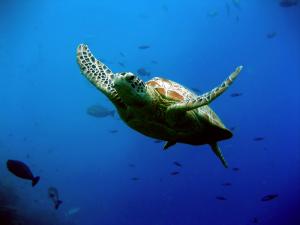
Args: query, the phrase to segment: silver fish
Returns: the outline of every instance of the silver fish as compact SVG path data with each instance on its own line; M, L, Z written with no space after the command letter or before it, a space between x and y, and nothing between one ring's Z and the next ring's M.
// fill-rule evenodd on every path
M105 117L110 116L114 117L115 113L115 110L110 110L100 105L93 105L89 107L88 106L87 113L88 114L95 117L101 118Z

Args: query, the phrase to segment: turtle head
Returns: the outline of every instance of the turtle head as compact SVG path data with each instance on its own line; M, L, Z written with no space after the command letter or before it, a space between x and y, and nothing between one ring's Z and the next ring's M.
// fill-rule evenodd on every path
M123 102L128 105L133 106L141 106L147 103L147 101L151 99L150 98L147 92L147 89L144 82L137 76L132 73L128 72L124 73L118 73L114 79L114 86Z

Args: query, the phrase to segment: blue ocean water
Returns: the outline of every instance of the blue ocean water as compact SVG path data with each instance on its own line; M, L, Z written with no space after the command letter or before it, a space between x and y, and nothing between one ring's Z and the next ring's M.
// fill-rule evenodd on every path
M97 0L7 1L0 2L0 62L1 68L0 101L0 217L2 207L9 207L17 211L17 220L25 219L28 225L68 224L79 225L224 225L260 224L269 225L300 225L300 90L300 4L282 8L277 0L229 0L145 1ZM218 85L239 65L243 65L244 69L231 87L225 93L210 104L228 128L233 128L234 137L219 143L230 168L225 169L208 146L194 146L178 144L165 151L161 151L164 145L129 128L117 117L96 118L87 114L87 108L98 103L110 110L115 109L109 100L83 77L76 62L76 48L81 43L88 44L94 54L114 72L130 71L135 73L140 68L146 68L152 76L141 78L146 81L153 76L161 76L175 81L187 87L206 92ZM17 178L7 171L6 164L7 159L16 159L27 163L33 172L41 177L39 184L32 188L29 182ZM48 187L56 187L63 203L56 211L47 195ZM270 201L261 201L262 197L275 193L278 197ZM148 45L148 49L138 49L142 45ZM173 172L180 172L176 177L169 174ZM175 166L174 161L179 162L183 167ZM8 198L8 203L1 202L4 197ZM231 97L235 93L241 93L239 97ZM0 218L0 224L5 225L5 221Z

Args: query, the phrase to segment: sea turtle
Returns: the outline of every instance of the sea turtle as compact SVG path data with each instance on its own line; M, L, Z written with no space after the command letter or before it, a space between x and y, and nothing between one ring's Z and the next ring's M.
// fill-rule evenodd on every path
M206 93L198 96L192 91L173 81L159 77L155 77L147 82L143 82L140 78L130 72L114 73L105 65L93 56L87 45L80 44L77 49L77 61L80 67L81 73L97 88L108 97L115 106L121 118L128 126L145 135L153 138L166 141L164 148L165 150L176 143L184 143L194 145L198 145L209 144L214 152L226 168L227 164L217 144L218 141L228 139L232 137L232 133L226 128L219 118L208 105L210 103L225 91L241 71L242 66L237 67L235 71L219 86Z

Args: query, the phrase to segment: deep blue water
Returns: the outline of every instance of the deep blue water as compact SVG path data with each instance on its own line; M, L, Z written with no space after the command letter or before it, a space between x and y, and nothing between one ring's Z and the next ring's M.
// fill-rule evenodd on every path
M300 4L290 7L280 7L277 0L247 0L233 1L229 0L145 1L97 0L3 1L0 6L0 63L1 67L0 98L0 187L18 196L18 201L13 206L21 216L33 219L28 225L61 224L91 225L244 225L257 223L267 225L296 225L300 224L300 52ZM80 73L76 60L76 46L83 42L115 72L130 71L136 73L137 69L144 67L155 76L162 76L178 82L190 88L197 88L204 92L218 85L239 65L245 66L242 73L225 93L210 104L228 128L234 127L233 138L219 143L230 168L225 169L207 146L193 146L178 144L163 153L163 143L157 143L129 128L117 117L96 118L86 114L89 105L99 104L110 109L114 107L107 98L88 82ZM41 177L40 183L33 189L29 182L17 178L6 170L7 159L17 159L27 163L33 172ZM49 186L56 187L64 204L56 211L46 194ZM278 198L263 203L260 198L269 194L278 194ZM69 209L79 208L77 213L68 216ZM141 50L139 45L150 45L149 49ZM242 93L240 97L230 97L235 92ZM174 161L181 162L182 168L173 165ZM174 171L181 171L176 177L169 174ZM223 186L223 182L230 182L232 186ZM253 141L258 137L264 137L262 141ZM227 200L217 200L220 195ZM115 134L109 130L119 130ZM233 3L239 1L239 7ZM132 177L139 177L135 182ZM235 166L241 170L234 171ZM146 80L152 77L142 77Z

